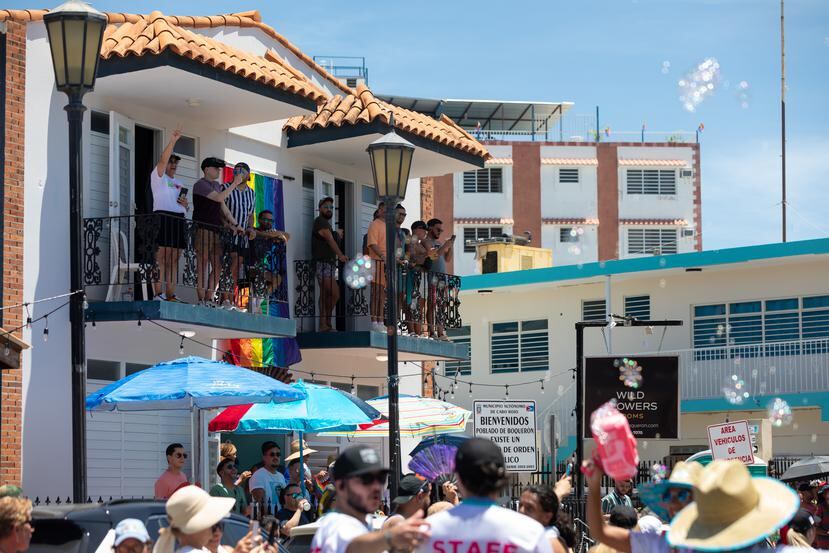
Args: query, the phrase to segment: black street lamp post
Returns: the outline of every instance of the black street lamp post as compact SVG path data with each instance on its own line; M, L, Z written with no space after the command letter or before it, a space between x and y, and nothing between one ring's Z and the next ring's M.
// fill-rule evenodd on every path
M370 144L368 149L375 186L386 207L385 215L386 231L386 260L385 264L388 388L390 460L390 487L392 500L396 496L401 472L399 413L399 386L397 340L397 269L395 211L396 204L404 199L414 150L414 146L394 132L393 116L389 123L393 130Z
M79 0L70 0L43 16L48 34L57 90L67 94L69 102L65 107L68 119L69 138L70 244L70 291L76 292L70 296L72 420L73 450L73 497L76 504L86 501L86 444L84 403L85 399L86 363L83 302L84 294L77 292L83 289L82 260L82 192L83 188L82 165L82 126L85 107L82 101L83 95L94 88L103 33L107 23L105 15Z

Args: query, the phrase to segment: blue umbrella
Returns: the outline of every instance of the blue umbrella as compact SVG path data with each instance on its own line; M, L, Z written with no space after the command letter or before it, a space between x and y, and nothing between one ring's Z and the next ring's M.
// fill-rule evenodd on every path
M92 411L127 411L208 409L241 404L276 402L289 402L304 399L304 391L254 371L226 363L191 356L159 364L131 375L88 395L86 399L86 409Z
M304 400L287 403L264 403L229 407L210 421L208 428L213 432L231 432L243 434L256 434L295 431L302 433L313 433L325 430L334 430L353 431L360 425L372 423L382 418L382 414L358 397L336 388L299 381L290 387L306 396Z
M458 447L469 438L469 436L456 434L439 434L424 438L409 454L409 455L413 457L420 452L435 445L449 445Z

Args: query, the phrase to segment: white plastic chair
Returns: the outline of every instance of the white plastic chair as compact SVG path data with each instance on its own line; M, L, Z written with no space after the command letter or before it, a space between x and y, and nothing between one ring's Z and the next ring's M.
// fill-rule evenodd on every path
M115 299L120 299L121 289L124 285L129 283L129 279L128 275L132 272L139 271L140 267L140 263L129 262L127 259L128 251L126 234L120 229L112 228L110 240L110 282L107 293L106 301L109 302ZM146 294L146 281L142 279L141 284Z

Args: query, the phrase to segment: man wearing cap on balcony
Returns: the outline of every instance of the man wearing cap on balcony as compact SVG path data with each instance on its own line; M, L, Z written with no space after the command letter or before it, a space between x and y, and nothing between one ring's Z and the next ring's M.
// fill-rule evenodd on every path
M496 501L500 499L509 479L501 449L491 440L472 438L459 445L455 460L455 464L459 487L464 499L459 505L429 517L432 530L430 538L417 549L417 553L552 553L551 545L541 524L527 516L497 505Z
M194 204L193 221L196 225L197 283L197 293L199 304L213 306L216 287L221 268L222 248L219 236L220 231L226 223L233 228L234 232L240 232L236 221L225 204L227 198L240 183L239 179L234 179L230 186L224 189L219 181L222 170L226 164L222 159L209 157L202 160L201 167L204 176L193 185L193 200Z
M336 489L336 511L329 512L321 520L311 545L311 553L382 553L386 551L412 550L429 538L429 525L419 513L387 529L371 532L366 518L380 506L389 471L383 464L377 452L367 445L355 445L343 451L333 464L332 475Z
M153 280L154 300L180 301L176 298L175 292L180 254L185 245L185 215L188 208L187 191L175 177L178 164L181 158L173 153L175 145L182 134L180 129L176 128L172 133L168 142L150 176L150 181L153 201L154 225L158 232L157 237L156 264L158 268L158 278Z
M334 330L331 324L331 315L335 308L339 299L340 292L337 280L337 261L344 263L348 260L339 246L342 239L342 231L335 232L330 224L333 214L334 198L326 197L319 201L319 215L314 221L312 230L311 251L315 274L320 286L319 304L320 312L319 332L326 332Z

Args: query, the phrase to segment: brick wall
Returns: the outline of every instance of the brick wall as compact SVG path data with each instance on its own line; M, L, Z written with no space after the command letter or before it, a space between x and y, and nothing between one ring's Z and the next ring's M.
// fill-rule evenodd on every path
M2 301L4 306L19 304L23 302L23 238L24 166L24 110L26 25L8 20L5 38L5 59L0 59L0 63L5 63L4 128L3 202ZM0 483L21 484L22 420L22 369L2 370L2 411L0 415L0 440L3 446L0 455ZM22 309L7 309L2 312L2 326L6 329L14 329L24 324Z

